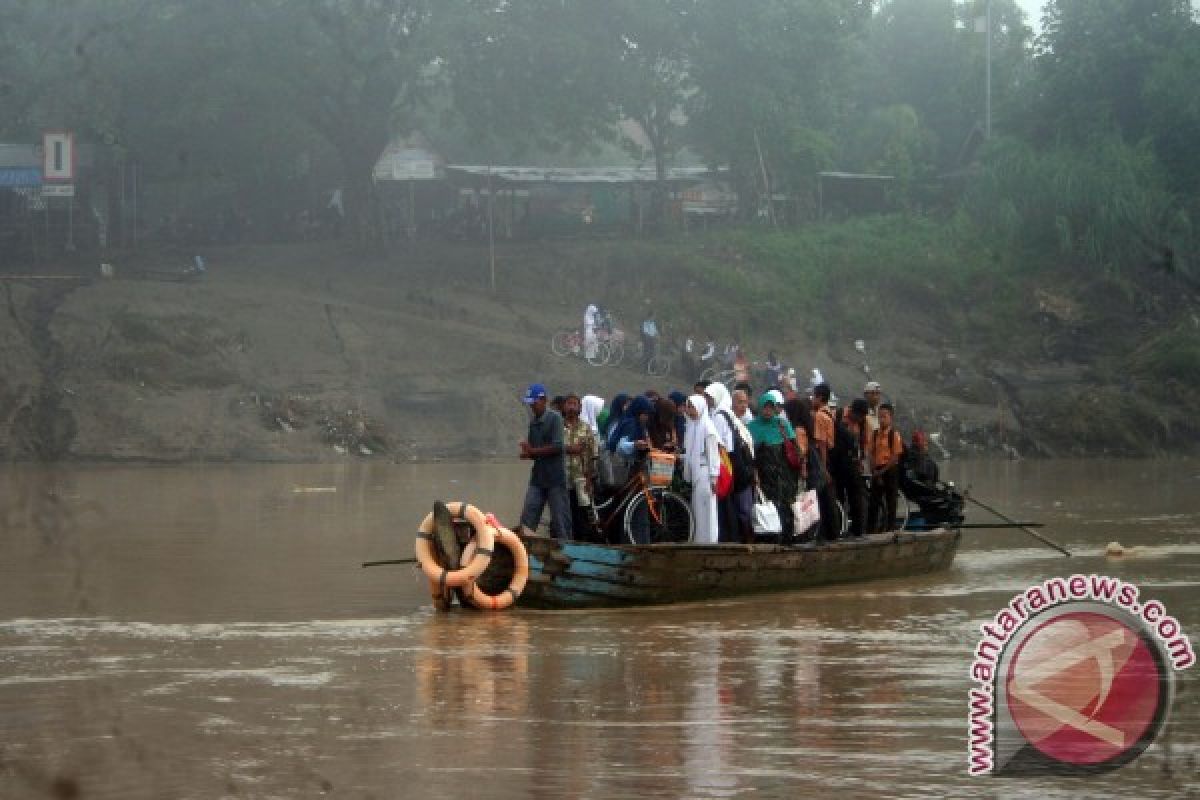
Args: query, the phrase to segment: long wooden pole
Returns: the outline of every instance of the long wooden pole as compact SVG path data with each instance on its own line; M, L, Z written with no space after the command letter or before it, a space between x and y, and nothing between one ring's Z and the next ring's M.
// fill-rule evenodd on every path
M972 497L968 494L964 494L965 498L969 501L1020 529L1040 542L1060 552L1065 556L1069 557L1073 554L1061 545L1035 532L1026 525L1015 521L988 505Z
M416 558L406 558L404 559L397 559L363 562L361 567L369 567L383 565L395 565L416 563Z

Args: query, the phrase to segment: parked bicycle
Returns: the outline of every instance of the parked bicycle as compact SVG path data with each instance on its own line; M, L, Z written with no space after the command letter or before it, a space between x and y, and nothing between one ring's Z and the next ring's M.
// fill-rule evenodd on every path
M560 356L578 356L583 358L590 364L594 366L602 366L610 362L611 350L608 341L603 340L598 337L592 348L586 347L583 333L578 329L565 329L557 332L551 338L551 349L554 354Z
M647 360L643 342L639 341L633 345L633 356L636 363L640 364L647 374L655 376L662 376L670 373L671 361L669 356L664 353L663 345L659 345L655 353Z
M718 382L723 384L731 391L737 382L736 373L734 369L725 369L715 365L703 370L700 374L700 380L706 380L712 382Z

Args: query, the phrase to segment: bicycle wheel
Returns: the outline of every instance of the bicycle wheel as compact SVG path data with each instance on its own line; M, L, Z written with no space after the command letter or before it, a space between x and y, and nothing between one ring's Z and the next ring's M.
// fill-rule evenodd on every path
M633 544L684 543L693 541L694 523L689 505L682 497L666 489L656 488L648 490L654 502L652 511L648 504L646 492L638 492L625 508L623 528L626 540Z
M574 334L570 331L563 330L554 334L551 341L551 349L553 354L560 356L565 356L569 354L571 350L571 339Z
M588 355L585 348L585 357L589 364L593 366L602 366L607 363L610 355L610 350L608 342L597 341L594 346L591 355Z
M651 375L660 376L666 375L670 369L670 362L668 358L656 355L651 358L647 365L647 373Z

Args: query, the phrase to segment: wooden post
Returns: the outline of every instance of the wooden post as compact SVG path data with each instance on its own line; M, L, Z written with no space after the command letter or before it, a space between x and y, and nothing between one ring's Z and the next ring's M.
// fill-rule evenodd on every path
M409 193L408 204L408 237L410 241L414 239L416 234L415 229L415 188L414 181L410 179L408 182Z
M489 163L487 176L488 192L488 223L489 245L490 279L490 285L491 291L495 292L496 288L495 268L494 225L494 212L492 170L491 164Z

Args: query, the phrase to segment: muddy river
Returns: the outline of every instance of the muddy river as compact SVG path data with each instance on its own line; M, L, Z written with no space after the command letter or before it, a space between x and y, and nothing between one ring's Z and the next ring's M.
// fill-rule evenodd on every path
M1044 532L1077 553L1069 560L1016 531L969 531L953 568L933 576L672 607L598 612L435 613L414 567L361 568L361 561L410 555L413 526L435 498L466 498L512 519L528 474L518 465L428 465L117 467L0 467L0 797L158 798L309 797L665 798L830 795L849 797L1173 797L1200 792L1200 667L1181 673L1166 734L1136 762L1102 777L970 778L966 772L967 673L981 625L1026 585L1073 572L1115 574L1160 600L1195 642L1200 638L1200 462L1088 462L945 463L945 475L1010 515L1045 522ZM1104 546L1114 540L1137 549L1121 561L1104 558Z

